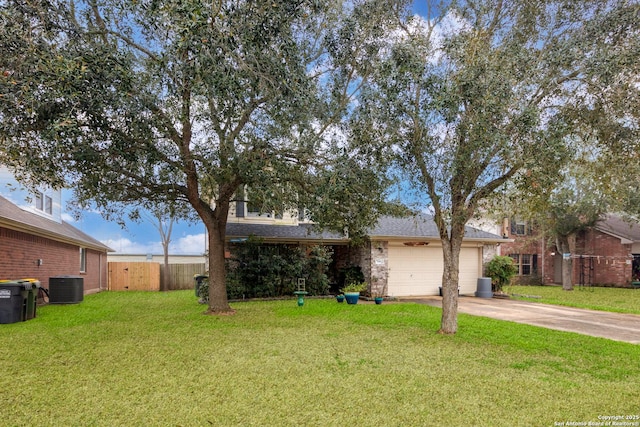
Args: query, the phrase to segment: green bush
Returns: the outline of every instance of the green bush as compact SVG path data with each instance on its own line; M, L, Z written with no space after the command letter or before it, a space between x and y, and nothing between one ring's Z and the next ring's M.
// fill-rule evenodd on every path
M338 283L339 289L341 289L348 285L356 283L361 283L365 281L364 275L360 266L349 266L340 270L339 274Z
M508 256L496 256L486 265L486 273L492 280L493 290L497 292L502 292L503 287L509 284L511 280L518 272L516 265L514 263L512 258Z
M265 244L259 239L251 237L246 241L231 248L231 258L227 263L227 290L229 299L272 297L292 295L295 290L298 278L305 278L306 290L311 295L323 295L328 293L329 286L327 274L328 266L332 259L333 254L330 248L319 246L312 246L306 253L299 245Z

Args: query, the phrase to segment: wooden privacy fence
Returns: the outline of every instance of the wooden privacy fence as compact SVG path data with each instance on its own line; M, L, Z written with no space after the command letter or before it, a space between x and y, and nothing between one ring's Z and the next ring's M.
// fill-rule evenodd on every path
M194 289L194 275L199 274L203 274L205 271L205 263L194 263L192 264L169 264L166 270L164 265L161 265L161 278L163 281L166 276L168 280L168 290Z
M160 263L154 262L108 262L108 289L116 291L131 290L159 291L163 279L167 277L168 290L193 289L194 285L194 275L204 273L205 269L205 263L183 264L169 264L166 270Z
M160 264L155 262L108 262L108 289L116 291L131 290L159 291L160 287Z

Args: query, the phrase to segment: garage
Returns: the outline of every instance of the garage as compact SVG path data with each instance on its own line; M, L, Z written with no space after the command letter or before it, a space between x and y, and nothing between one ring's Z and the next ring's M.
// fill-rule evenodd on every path
M388 253L388 295L396 296L438 295L443 273L443 258L441 246L408 246L401 243L395 244L390 242ZM481 255L481 248L475 247L462 247L460 257L460 278L459 285L461 294L475 294L477 283L477 279L480 275Z

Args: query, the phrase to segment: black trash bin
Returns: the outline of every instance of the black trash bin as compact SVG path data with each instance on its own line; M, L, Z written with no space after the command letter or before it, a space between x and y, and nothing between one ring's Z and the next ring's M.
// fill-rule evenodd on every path
M21 279L16 281L17 283L21 284L24 289L25 293L24 310L24 320L28 320L32 319L36 317L37 302L38 294L40 287L40 282L36 279Z
M28 291L23 284L17 281L7 281L3 282L0 282L0 324L14 323L26 320L26 300L28 297Z
M206 279L208 279L208 275L202 274L197 274L195 275L194 276L194 281L195 295L196 297L200 297L200 288L202 284L202 282Z

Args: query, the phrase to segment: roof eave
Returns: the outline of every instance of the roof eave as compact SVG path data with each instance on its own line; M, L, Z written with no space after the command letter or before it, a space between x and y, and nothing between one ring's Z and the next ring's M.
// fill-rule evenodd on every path
M345 245L349 243L351 239L343 238L304 238L282 237L275 237L255 236L263 242L270 243L297 244L302 242L306 243L321 244L340 244ZM236 239L246 239L248 236L240 235L226 235L226 241L229 242ZM234 243L239 243L237 242L231 242Z
M597 226L596 225L595 229L603 233L619 239L620 239L622 245L623 244L632 244L636 242L635 240L632 240L624 236L622 236L611 231Z
M372 240L396 240L419 241L440 242L440 238L432 236L401 236L377 235L373 235L368 237ZM493 244L508 242L514 242L514 239L496 238L471 238L465 237L462 242L472 242L495 243Z
M108 252L115 252L114 250L105 245L99 245L89 242L64 236L57 233L53 233L45 229L37 227L32 227L26 224L6 218L0 218L0 226L17 231L23 232L29 234L34 234L54 240L63 243L75 245L89 249Z

